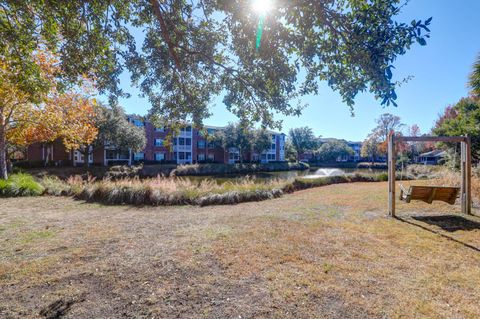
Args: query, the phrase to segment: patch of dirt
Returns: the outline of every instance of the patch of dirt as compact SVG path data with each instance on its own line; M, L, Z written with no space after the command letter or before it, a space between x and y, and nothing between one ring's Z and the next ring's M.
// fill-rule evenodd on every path
M66 315L66 314L74 303L78 303L84 301L84 297L79 297L75 298L67 299L64 298L57 300L41 310L39 313L39 315L47 319L56 319L61 318Z

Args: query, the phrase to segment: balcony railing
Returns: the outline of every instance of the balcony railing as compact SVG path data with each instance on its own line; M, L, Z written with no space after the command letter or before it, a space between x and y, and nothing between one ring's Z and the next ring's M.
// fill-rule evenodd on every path
M190 145L175 145L173 148L174 152L190 152L192 150L192 146Z
M179 132L177 137L186 138L191 138L192 136L192 131L181 131Z

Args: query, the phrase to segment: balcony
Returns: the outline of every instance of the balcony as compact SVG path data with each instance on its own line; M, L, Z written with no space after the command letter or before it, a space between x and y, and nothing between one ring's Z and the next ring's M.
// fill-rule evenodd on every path
M176 137L185 138L192 138L192 131L187 131L181 130Z
M192 146L190 145L176 145L173 147L173 151L176 152L191 152L192 148Z

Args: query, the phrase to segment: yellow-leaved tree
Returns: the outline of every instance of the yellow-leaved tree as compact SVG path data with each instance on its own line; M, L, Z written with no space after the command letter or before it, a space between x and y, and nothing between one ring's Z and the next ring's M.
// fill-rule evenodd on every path
M31 76L19 75L21 67L10 63L0 56L0 180L8 177L7 165L8 157L7 150L9 145L25 146L37 142L51 142L60 138L67 149L74 149L83 144L91 143L96 138L98 130L95 126L95 100L88 97L89 87L81 85L73 89L59 91L57 78L59 71L58 62L55 55L42 48L38 48L34 53L34 59L37 65Z

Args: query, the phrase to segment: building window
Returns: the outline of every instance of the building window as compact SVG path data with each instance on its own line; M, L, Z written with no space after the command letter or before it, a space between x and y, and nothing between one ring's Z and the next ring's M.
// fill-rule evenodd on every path
M158 138L156 138L155 141L154 145L157 147L159 147L163 146L163 140Z
M275 150L276 149L276 145L274 142L271 146L271 150Z
M137 161L144 160L144 153L142 152L138 152L140 153L135 153L134 156L134 160Z
M106 150L105 154L105 158L108 160L117 160L119 159L124 160L128 160L129 158L129 151L108 150L107 150Z
M179 141L179 145L185 145L185 138L180 138L178 139Z
M273 161L276 160L276 154L268 154L268 157L267 157L269 161Z
M129 151L118 151L118 159L123 159L128 160L130 156L130 155Z
M210 149L214 149L215 147L215 143L213 141L209 141L211 142L208 142L208 148Z
M187 126L185 129L186 132L191 132L192 131L192 127L191 126Z
M178 155L178 159L181 160L185 160L185 153L183 152L179 152Z
M156 154L155 152L155 161L161 161L165 160L165 153L161 152L157 152Z
M208 159L212 161L216 160L215 159L215 155L213 153L209 153L211 154L208 154Z
M198 154L197 156L197 160L200 161L205 161L205 154Z
M191 152L186 152L185 155L186 160L191 160L192 159L192 155Z
M113 150L106 150L106 156L105 154L106 159L117 159L117 151Z
M198 148L200 149L204 149L206 145L206 142L203 140L199 140L197 144Z
M190 146L192 143L192 139L190 138L185 138L185 145Z
M229 153L229 159L232 160L238 160L240 159L239 154L240 153L234 152L233 153Z

